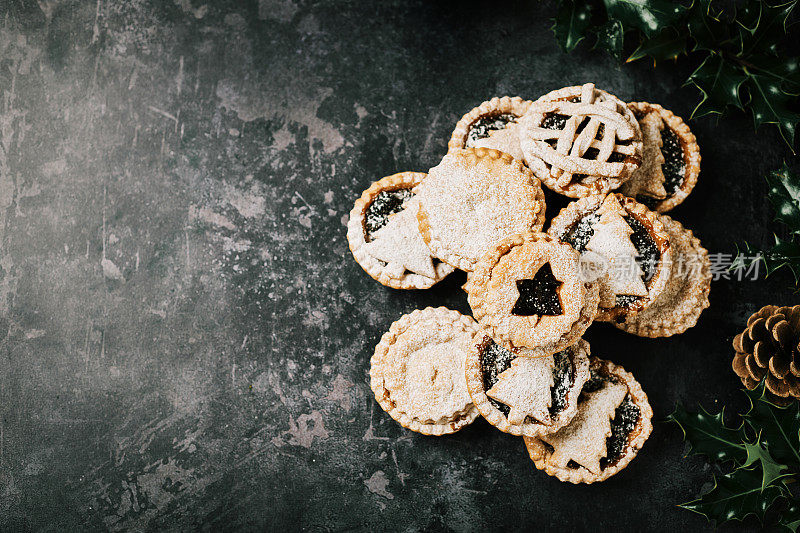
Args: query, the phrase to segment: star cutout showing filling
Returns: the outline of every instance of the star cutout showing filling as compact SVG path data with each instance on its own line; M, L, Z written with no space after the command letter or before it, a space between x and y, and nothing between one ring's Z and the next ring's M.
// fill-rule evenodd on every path
M400 212L390 215L385 225L373 233L371 241L365 244L365 250L371 256L387 264L386 272L392 277L399 278L407 271L431 278L437 277L430 252L419 232L416 213L418 205L411 199Z
M569 462L573 461L596 475L601 472L600 459L607 456L607 438L612 435L611 422L615 416L616 410L623 402L627 394L627 386L623 383L606 382L603 388L591 393L583 393L585 399L580 403L578 412L568 426L551 435L545 435L540 438L551 445L554 450L548 461L559 468L567 468Z
M536 273L532 279L524 279L515 281L520 295L512 310L512 314L520 316L543 315L555 316L563 314L558 291L562 283L554 277L550 263L545 263Z
M510 367L499 375L497 383L486 392L487 396L510 407L507 418L510 424L523 424L528 415L546 425L551 425L549 409L552 403L551 389L554 385L553 371L554 365L554 356L535 358L522 356L513 360Z

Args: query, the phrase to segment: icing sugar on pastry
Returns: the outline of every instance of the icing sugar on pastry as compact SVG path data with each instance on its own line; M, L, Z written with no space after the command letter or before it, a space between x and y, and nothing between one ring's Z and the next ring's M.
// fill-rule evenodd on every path
M424 434L439 435L457 431L474 420L478 414L467 389L464 365L468 352L472 349L478 328L474 320L455 311L440 307L415 311L398 319L383 336L375 349L370 368L371 385L377 401L390 415L405 427Z
M611 422L614 418L616 410L623 401L627 393L626 384L606 382L602 388L594 392L584 394L585 398L579 406L577 414L569 424L554 434L541 436L541 439L555 448L548 461L559 468L566 468L569 462L573 461L595 474L600 474L600 459L607 456L607 446L606 439L612 434Z
M555 365L552 356L538 358L518 357L513 360L510 367L499 375L497 383L486 392L486 396L511 407L507 417L510 424L521 424L529 415L544 424L550 424L549 408L552 404L552 399L550 391L554 384L553 369Z
M369 255L387 263L387 274L398 279L408 270L417 274L431 278L435 278L436 274L430 253L418 230L417 214L418 202L414 200L409 200L401 211L390 216L386 224L374 233L370 241L365 244L365 250Z

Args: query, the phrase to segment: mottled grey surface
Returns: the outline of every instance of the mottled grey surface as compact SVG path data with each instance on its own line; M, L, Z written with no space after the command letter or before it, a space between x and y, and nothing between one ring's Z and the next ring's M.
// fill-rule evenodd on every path
M596 486L568 486L533 469L521 442L480 421L452 437L427 438L402 429L377 407L368 385L368 361L377 339L399 315L430 304L468 310L457 275L429 292L400 292L381 287L362 272L346 249L345 222L354 198L376 178L402 170L425 170L439 161L454 123L469 108L494 95L536 96L554 88L590 80L626 99L651 99L688 116L695 94L682 86L683 66L619 65L588 50L565 56L555 45L548 28L553 6L547 3L359 2L152 0L6 0L0 3L0 471L0 530L148 529L471 530L533 527L563 530L696 530L708 527L702 518L674 506L696 495L710 475L701 459L685 459L679 430L659 422L639 458L617 477ZM748 314L763 304L795 302L785 273L767 281L714 283L711 308L693 331L667 340L639 339L598 324L587 334L595 353L622 364L639 378L659 418L667 416L676 400L714 408L737 397L729 342ZM733 253L735 241L766 242L773 229L762 176L791 154L771 129L754 134L749 119L740 117L692 122L703 149L703 171L697 191L673 215L694 230L713 252Z

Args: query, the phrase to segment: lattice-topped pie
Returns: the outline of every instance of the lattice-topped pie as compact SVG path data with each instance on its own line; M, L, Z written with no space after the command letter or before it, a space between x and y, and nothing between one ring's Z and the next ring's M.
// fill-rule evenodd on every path
M467 357L466 366L467 386L474 404L484 418L499 429L509 434L533 436L554 432L567 424L577 412L578 398L584 383L589 378L589 344L581 339L575 344L555 354L541 357L531 357L528 349L509 350L496 343L488 336L483 336L483 340L477 344Z
M547 187L558 193L575 198L606 193L617 188L629 178L642 162L642 138L639 126L631 110L616 97L589 84L581 86L569 87L548 93L533 103L520 123L520 146L527 164Z
M532 101L516 97L496 97L484 102L464 115L456 125L448 145L449 150L480 147L496 149L509 154L518 160L522 160L523 156L519 144L518 128L521 117L525 115Z
M544 220L545 209L544 196L539 181L522 162L500 151L485 147L450 151L438 165L430 169L427 179L417 188L420 205L418 216L420 232L434 256L451 265L466 271L472 271L475 264L488 249L506 236L518 233L541 230Z
M419 232L417 216L418 206L414 189L427 175L419 172L402 172L384 178L372 184L356 202L350 214L347 235L349 246L357 262L370 276L384 285L399 289L427 289L454 271L453 267L433 257Z
M530 233L511 236L499 242L484 255L470 276L467 288L468 300L476 320L489 331L491 337L509 349L527 348L533 356L549 355L564 349L577 341L590 324L596 313L599 300L599 284L582 280L579 270L579 253L571 246L542 233Z
M588 279L598 278L600 285L600 305L597 320L621 322L628 316L645 309L655 301L667 285L673 256L669 236L657 215L636 201L616 193L583 198L569 204L552 220L548 234L570 244L581 253L583 274Z
M643 164L619 190L626 195L635 198L657 212L666 212L683 202L695 186L699 175L701 158L696 138L683 120L670 111L657 104L645 102L632 102L627 104L637 118L644 137Z
M372 356L370 373L371 387L379 404L393 418L406 428L428 435L441 435L455 432L474 421L478 414L467 391L464 367L465 360L475 343L475 336L479 328L473 319L443 307L433 308L428 307L403 316L391 325L389 331L383 335Z
M528 452L536 467L561 480L573 483L591 483L605 480L625 468L637 454L652 431L652 409L640 385L631 374L613 363L592 357L590 365L590 378L584 385L578 405L578 412L567 426L554 433L524 439Z

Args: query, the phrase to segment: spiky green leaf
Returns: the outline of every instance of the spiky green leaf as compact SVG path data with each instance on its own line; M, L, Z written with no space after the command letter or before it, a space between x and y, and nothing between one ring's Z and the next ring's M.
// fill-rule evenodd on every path
M788 226L792 233L800 234L800 178L792 172L784 162L783 166L779 169L770 173L766 178L769 188L768 198L775 212L775 220L782 222Z
M606 51L621 62L623 48L624 32L622 24L619 20L612 19L597 28L597 39L595 47Z
M741 464L746 458L746 449L743 444L744 436L741 426L737 428L730 428L724 424L724 410L714 416L701 407L697 413L689 413L679 403L667 420L675 422L682 430L685 438L691 445L691 453L707 456L710 460L721 461L735 461Z
M769 450L773 458L778 462L784 464L800 465L800 410L796 401L785 407L779 407L769 401L763 384L752 391L745 391L751 403L751 409L744 416L746 423L756 432L760 434L760 440Z
M786 35L789 18L798 0L792 0L775 4L766 1L746 2L737 10L735 18L739 37L739 52L743 57L758 52L773 54L778 54L778 45Z
M640 29L648 38L656 35L665 28L675 23L686 9L679 3L666 0L604 0L609 19L619 20L623 25Z
M778 463L771 455L765 445L758 441L754 444L744 443L747 455L747 458L742 467L760 466L762 473L762 477L761 490L763 491L768 486L772 484L776 481L789 475L787 471L787 465Z
M781 88L780 82L769 76L748 72L748 86L750 90L750 105L756 129L764 123L776 124L781 134L788 144L793 148L795 136L796 126L800 120L800 114L792 109L797 105L797 99L794 95L785 93Z
M672 28L666 28L657 36L652 39L645 39L630 56L626 61L629 62L646 57L650 57L655 61L671 59L675 59L680 55L686 53L687 40L687 36L680 33Z
M800 527L800 502L795 501L791 501L787 508L780 514L779 525L788 530L796 533Z
M711 520L716 520L718 524L731 520L742 520L750 514L754 514L762 521L767 510L782 494L781 489L774 485L768 486L761 490L762 475L759 468L739 468L730 473L715 476L715 485L713 489L696 500L679 505L684 508L700 514Z
M740 92L741 87L747 78L743 71L724 59L720 54L710 54L689 77L689 81L699 89L703 98L693 111L692 116L702 116L710 114L723 114L729 106L741 109L743 108Z
M552 28L558 43L565 52L570 52L585 38L587 30L591 26L593 14L595 7L593 3L573 0L566 0L561 2L555 18Z

